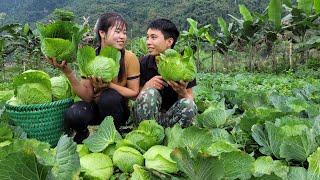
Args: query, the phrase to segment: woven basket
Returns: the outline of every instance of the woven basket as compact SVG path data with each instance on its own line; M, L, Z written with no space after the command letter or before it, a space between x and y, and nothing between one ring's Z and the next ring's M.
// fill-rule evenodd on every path
M26 105L14 106L7 104L5 106L10 118L16 125L21 127L27 134L29 138L34 138L38 140L47 142L53 146L56 145L60 137L64 131L64 123L63 121L64 111L73 104L73 99L65 99L63 100L56 101L49 103L30 105Z

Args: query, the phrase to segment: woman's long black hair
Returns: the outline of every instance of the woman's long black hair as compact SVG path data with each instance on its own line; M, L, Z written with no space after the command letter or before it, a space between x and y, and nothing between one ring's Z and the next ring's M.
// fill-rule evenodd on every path
M95 26L95 30L96 36L98 39L98 43L97 54L99 54L101 49L101 38L99 32L99 30L104 31L107 33L109 28L114 26L121 27L119 28L127 27L127 23L123 18L121 15L111 12L113 13L105 13L101 15L100 16ZM120 65L120 67L118 75L118 82L121 82L123 78L123 76L125 72L125 65L124 58L125 54L125 50L124 48L120 50L121 54Z

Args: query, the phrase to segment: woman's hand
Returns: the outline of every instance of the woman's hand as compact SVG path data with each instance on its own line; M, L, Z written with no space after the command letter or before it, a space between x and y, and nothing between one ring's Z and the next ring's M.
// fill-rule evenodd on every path
M53 65L54 68L59 68L64 74L68 75L72 73L72 71L70 67L68 66L66 61L62 61L60 65L56 60L56 58L52 58L46 57L44 58L52 65Z
M95 93L100 92L100 91L109 87L109 83L105 83L99 76L99 78L92 76L88 78L90 79L90 80L94 89L94 91Z
M146 82L143 88L144 89L150 88L154 88L160 90L164 88L164 86L167 86L166 82L163 80L161 76L154 76L154 77L150 79L150 80Z
M182 98L189 98L189 94L187 90L187 85L188 83L181 80L178 82L176 82L171 80L167 82L169 83L168 84L172 87L175 92L177 92L178 96Z

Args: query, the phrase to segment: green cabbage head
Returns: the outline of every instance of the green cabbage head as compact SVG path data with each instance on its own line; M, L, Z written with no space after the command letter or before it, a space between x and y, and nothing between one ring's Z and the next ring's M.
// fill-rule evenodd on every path
M110 47L106 47L102 49L99 56L95 56L95 51L92 47L86 46L78 50L77 59L81 73L84 76L89 77L87 76L92 76L100 78L105 82L111 82L113 78L117 76L120 68L119 61L121 57L121 53L117 49Z
M26 105L31 104L37 104L48 103L52 101L52 96L51 91L46 88L46 87L39 83L27 83L18 87L17 92L17 99L21 101L22 103Z
M71 62L75 59L78 46L82 36L87 30L87 26L81 26L70 21L63 21L59 20L49 24L45 24L39 23L37 24L37 28L40 34L41 46L41 50L43 54L49 57L55 57L58 63L62 61L62 60L66 60L67 62Z
M92 179L103 180L108 179L112 176L113 172L113 167L112 160L107 155L100 153L92 153L83 156L80 158L81 172L85 173L84 174L84 179Z
M53 77L50 79L52 87L52 93L53 97L55 100L59 100L69 98L72 96L72 89L68 79L64 76L59 76L57 77Z
M96 56L95 59L88 64L88 68L91 75L97 77L102 78L103 81L108 82L112 81L112 79L118 75L119 68L115 61L110 58L105 57L101 56Z
M122 172L126 172L129 173L133 172L133 165L135 164L143 166L144 160L143 156L140 152L133 148L125 146L122 146L115 151L113 155L113 159L114 165L118 167Z
M169 80L178 81L182 80L188 82L192 81L196 76L197 71L196 68L194 60L192 51L190 48L186 48L182 57L176 50L172 49L167 49L164 53L157 57L158 61L159 59L158 70L159 74L163 77L163 79L167 81Z
M145 166L148 168L154 169L161 172L168 173L176 173L178 170L177 163L173 160L171 159L170 155L173 150L173 149L170 148L165 146L159 145L157 145L152 147L143 155L145 159Z
M52 101L52 92L51 87L50 76L44 72L43 71L35 70L28 70L17 76L13 79L13 83L15 90L14 94L15 94L17 101L20 102L25 105L31 104L35 104L48 103Z
M161 125L160 125L154 120L145 120L140 123L138 128L137 129L132 131L125 136L125 139L140 147L142 149L146 151L147 150L152 146L161 144L165 136L164 129Z

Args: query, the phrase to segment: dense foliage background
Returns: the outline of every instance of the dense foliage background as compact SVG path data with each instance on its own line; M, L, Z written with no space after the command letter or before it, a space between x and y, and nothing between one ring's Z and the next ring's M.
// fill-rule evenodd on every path
M132 30L131 36L135 37L144 35L146 27L149 21L159 17L162 17L171 19L180 26L180 29L185 29L187 25L186 19L189 17L195 19L200 22L200 24L216 23L216 19L221 16L225 18L228 18L227 14L239 14L238 9L238 4L244 4L251 10L261 12L265 10L268 0L227 0L223 1L217 0L165 0L161 1L147 0L119 0L115 1L107 0L58 0L54 1L46 0L0 0L0 12L5 13L5 15L2 23L29 23L33 24L37 21L45 20L48 15L50 15L55 8L65 8L73 11L75 13L77 21L82 21L82 16L90 17L90 23L92 27L95 21L101 13L112 11L122 14L128 22Z

